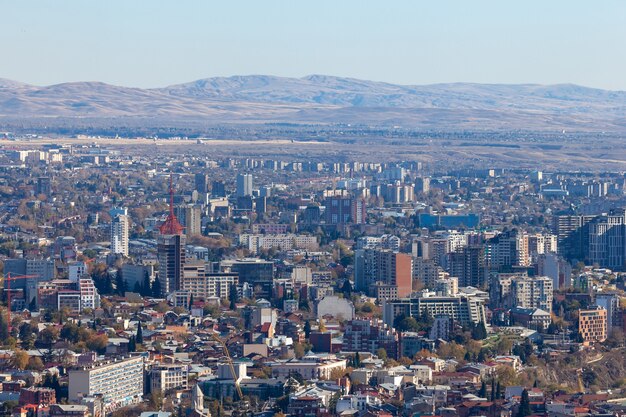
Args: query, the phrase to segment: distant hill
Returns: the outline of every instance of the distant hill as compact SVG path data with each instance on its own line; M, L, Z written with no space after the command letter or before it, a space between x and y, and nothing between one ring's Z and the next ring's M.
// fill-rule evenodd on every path
M259 75L203 79L188 83L153 89L126 88L98 82L78 82L39 87L0 78L0 117L23 120L55 117L100 119L146 117L157 119L164 125L173 120L201 120L205 123L254 123L277 122L300 123L345 123L431 129L468 129L545 130L564 129L598 131L626 131L626 92L595 89L570 84L548 85L518 85L462 83L409 86L313 74L299 79Z

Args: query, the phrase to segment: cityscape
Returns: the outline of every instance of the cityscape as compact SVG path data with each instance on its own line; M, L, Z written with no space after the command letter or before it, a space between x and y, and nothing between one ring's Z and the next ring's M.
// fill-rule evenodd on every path
M561 84L517 78L502 83L462 82L455 80L408 83L389 67L389 84L356 77L306 76L275 70L280 76L216 76L192 82L124 87L136 79L116 82L50 81L13 58L0 83L0 417L620 417L626 415L626 159L625 147L626 87L597 84L591 73L587 80L598 88ZM207 12L206 6L175 6L155 1L154 18L160 22L158 11ZM31 45L19 24L6 19L18 44ZM98 7L68 3L58 7L87 15ZM150 42L138 35L91 45L105 53L106 42ZM75 77L59 59L49 76ZM416 12L415 5L391 6L401 27L403 12ZM0 5L10 18L28 6ZM245 38L266 37L272 28L237 35ZM147 18L126 10L141 28ZM15 51L0 47L0 56L18 57ZM13 81L15 70L34 82ZM298 57L285 46L284 59ZM491 10L483 1L475 13ZM395 35L393 24L379 30ZM301 43L309 38L291 29ZM368 3L360 14L377 10ZM148 84L158 76L144 72Z

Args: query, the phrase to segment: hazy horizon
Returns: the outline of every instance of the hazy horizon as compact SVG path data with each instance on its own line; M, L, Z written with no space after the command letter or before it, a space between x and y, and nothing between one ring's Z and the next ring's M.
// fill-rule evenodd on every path
M0 2L4 37L0 50L3 61L0 77L40 86L82 81L97 81L120 86L154 88L220 76L257 74L299 78L309 74L320 74L406 85L422 85L462 82L486 84L573 84L611 90L626 90L626 57L614 47L626 34L622 19L626 12L626 3L615 0L591 4L583 1L569 1L506 3L495 1L422 3L407 1L390 3L350 0L344 2L320 1L312 3L279 1L255 2L246 1L215 3L196 1L177 3L151 1L90 3L73 0L53 2L32 1Z
M221 75L203 77L172 84L143 87L136 85L131 85L113 84L105 81L92 79L63 81L58 83L46 84L38 84L26 82L22 80L0 77L2 79L36 87L41 88L64 84L85 83L103 83L108 85L126 88L147 89L159 89L179 85L192 83L203 80L210 79L224 79L242 77L266 77L292 79L303 79L313 76L324 76L336 78L351 79L359 81L378 83L408 87L424 87L442 85L467 84L472 84L488 86L491 85L495 86L499 85L522 86L528 85L545 86L572 85L584 88L596 89L617 92L626 92L626 88L622 89L609 89L581 84L564 82L550 83L526 83L522 82L516 83L502 83L459 81L441 82L418 84L408 84L396 83L384 80L369 79L346 76L342 76L331 74L305 74L301 76L286 76L271 74L252 74L245 74Z

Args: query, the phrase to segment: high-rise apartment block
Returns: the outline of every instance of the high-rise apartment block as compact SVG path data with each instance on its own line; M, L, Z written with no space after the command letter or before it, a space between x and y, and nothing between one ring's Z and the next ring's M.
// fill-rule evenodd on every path
M51 193L51 178L49 177L39 177L37 180L35 192L38 195L43 195L47 197L49 197Z
M366 219L366 202L361 198L357 198L342 196L333 196L326 199L325 205L326 211L326 223L330 225L359 224L364 224Z
M176 217L185 228L185 234L188 236L197 236L202 234L202 210L201 206L197 205L193 205L189 205L177 206L175 210Z
M430 189L430 178L428 177L418 177L415 182L415 192L425 194L429 193Z
M111 253L126 256L128 256L129 244L129 234L130 220L126 208L115 208L110 210L111 218L111 227L110 232L111 240Z
M237 174L237 184L236 193L237 197L241 197L252 196L253 192L253 178L251 174Z
M548 277L534 277L519 276L511 278L510 295L510 307L538 308L548 312L552 312L553 290L553 281Z
M207 193L208 189L208 177L206 174L200 173L196 173L194 177L195 189L198 193Z
M570 261L576 260L583 261L588 264L597 264L605 268L622 270L626 264L626 213L623 208L609 213L594 216L584 215L563 215L555 216L553 220L553 231L557 236L559 253Z
M141 402L144 388L144 357L133 357L115 361L108 361L94 364L90 366L71 369L69 373L69 400L79 404L82 398L102 395L105 411L110 412L116 409Z
M365 292L382 299L405 297L412 293L413 261L411 255L403 253L394 252L390 250L370 249L364 249L355 251L355 279L356 289Z

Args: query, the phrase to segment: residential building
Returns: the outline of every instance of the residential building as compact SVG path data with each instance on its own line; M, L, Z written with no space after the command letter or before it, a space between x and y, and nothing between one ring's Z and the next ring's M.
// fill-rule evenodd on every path
M237 174L236 193L236 197L243 197L252 196L253 192L253 178L251 174Z
M347 359L326 358L322 359L305 357L302 360L296 361L268 363L272 370L272 376L276 378L284 377L288 377L296 373L300 374L305 380L318 379L329 379L335 370L341 371L345 369L347 365Z
M100 307L100 296L96 287L92 279L88 277L79 279L78 284L78 289L80 296L80 309L81 311L88 308L93 310Z
M471 245L462 248L458 252L448 252L448 266L447 270L451 276L458 277L459 285L463 287L467 286L471 286L479 288L484 286L487 272L485 250L483 246Z
M607 328L609 332L614 328L622 328L622 310L620 306L620 297L615 293L597 293L595 305L602 308L607 311Z
M208 177L206 174L202 173L196 173L194 176L194 183L195 187L194 189L199 193L207 193L208 189Z
M68 276L69 280L73 282L77 282L87 274L87 264L81 261L77 261L72 263L68 265Z
M112 218L110 231L111 253L126 256L128 256L129 240L130 217L127 214L127 208L116 208L109 210Z
M538 308L548 312L552 312L553 293L552 280L548 277L538 277L516 276L511 279L510 290L510 300L507 304L508 307Z
M97 395L102 395L105 409L108 413L118 408L142 402L144 382L144 357L134 357L96 363L87 367L74 368L69 370L69 401L79 403L82 398Z
M390 250L366 249L355 251L355 285L357 290L363 291L373 296L378 296L382 299L408 296L412 291L413 267L413 258L408 254L394 252ZM395 289L395 297L389 297L392 293L392 289Z
M233 285L237 286L239 282L239 277L237 273L216 273L210 272L210 269L205 262L199 261L185 263L183 270L183 276L181 285L181 289L189 292L193 295L194 299L201 299L205 300L216 297L222 299L228 299Z
M189 374L189 365L176 363L174 364L159 364L152 367L149 372L151 392L159 391L165 393L174 389L182 389L184 390L188 388Z
M578 320L579 318L578 330L581 337L584 342L602 342L606 340L608 335L607 316L607 311L600 307L593 309L579 310Z
M364 224L366 219L366 204L364 199L342 195L340 196L333 196L326 198L325 207L326 224L333 225L356 224Z
M376 319L370 320L362 319L348 321L344 332L342 350L348 352L369 352L373 354L377 354L378 349L385 349L388 357L397 359L398 351L398 336L393 328Z
M383 304L383 320L388 325L393 326L395 318L402 314L407 317L412 317L417 318L426 313L433 317L440 315L445 315L451 317L455 322L462 326L476 325L481 322L486 323L486 319L483 300L477 297L462 295L458 295L454 297L442 297L434 295L434 293L422 293L421 296L410 298L394 300L386 300Z

